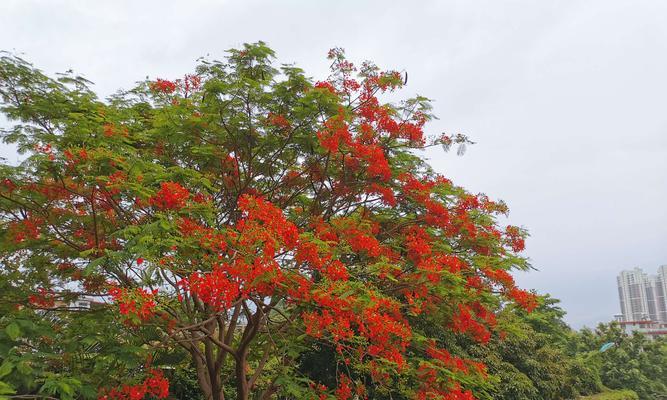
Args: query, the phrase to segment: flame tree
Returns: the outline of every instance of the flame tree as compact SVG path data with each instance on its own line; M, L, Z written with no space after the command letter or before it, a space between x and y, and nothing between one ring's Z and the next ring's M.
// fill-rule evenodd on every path
M380 99L404 86L406 77L394 71L383 71L368 61L355 67L339 48L330 51L331 76L314 83L296 66L274 66L274 53L261 42L230 51L225 61L201 60L194 73L177 80L154 79L103 101L96 98L85 79L68 74L52 79L17 57L5 55L0 64L0 92L3 114L15 124L4 132L4 141L16 144L25 157L19 166L1 165L0 206L1 262L5 291L2 320L16 359L29 356L34 369L40 364L32 351L37 338L23 337L11 314L55 315L49 323L62 325L71 300L85 295L101 304L77 313L112 312L95 326L101 331L120 330L107 356L130 341L147 354L167 346L178 347L188 354L205 399L350 399L354 398L473 399L484 384L486 373L484 364L454 355L442 338L443 331L484 343L497 334L495 313L502 308L519 306L529 310L537 305L535 296L516 287L508 271L528 267L522 251L526 232L514 226L501 227L496 218L507 212L506 205L466 191L432 170L417 151L428 147L467 143L465 136L425 136L423 126L432 118L428 98L418 97L388 104ZM93 383L101 399L168 398L168 383L164 371L148 359L143 365L107 370L105 379ZM320 349L330 350L337 384L327 385L299 366L303 353Z

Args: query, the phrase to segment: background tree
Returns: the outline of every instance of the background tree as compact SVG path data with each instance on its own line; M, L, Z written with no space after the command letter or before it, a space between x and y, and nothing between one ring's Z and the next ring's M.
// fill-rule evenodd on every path
M582 395L598 393L602 388L597 370L587 362L576 355L568 353L568 343L574 333L563 321L564 311L557 305L558 301L547 295L540 300L540 305L531 313L526 313L519 309L505 309L498 316L499 325L505 334L501 337L494 338L488 346L473 345L469 352L483 360L488 367L490 375L496 379L493 385L491 398L512 400L565 399L572 399Z
M636 392L642 400L658 399L667 397L667 338L661 337L653 340L638 332L629 335L616 323L601 324L594 330L586 328L574 335L569 344L570 353L574 354L596 369L603 385L611 389L630 389ZM615 344L604 352L600 352L600 348L607 343Z
M357 68L337 49L331 50L332 76L314 84L296 66L274 66L272 51L261 42L231 51L225 61L202 60L195 73L176 80L153 80L101 102L82 78L67 74L52 80L19 58L4 55L0 62L0 94L3 113L16 124L3 135L27 156L19 166L1 165L0 220L2 279L12 296L3 297L2 325L11 344L2 365L14 375L14 365L34 366L37 337L16 334L22 319L39 321L46 329L76 335L91 313L103 335L95 339L106 362L122 361L103 377L64 370L57 385L69 380L74 396L91 397L84 387L100 386L100 398L166 398L166 375L155 354L181 351L188 355L205 399L248 398L342 399L365 398L469 399L484 390L487 372L483 363L452 354L446 336L486 343L494 336L497 312L512 302L530 311L538 304L535 296L516 287L508 271L528 267L522 251L525 233L519 227L501 227L496 218L508 212L505 205L465 191L431 170L416 151L433 145L467 144L465 136L425 138L423 127L431 117L429 101L422 96L387 105L378 98L403 86L403 77L396 71L382 71L368 61ZM323 381L314 369L301 368L309 350L326 349L335 378ZM72 322L67 319L69 300L84 296L98 298L104 310L80 310ZM32 387L10 379L3 390L50 391L40 380ZM125 361L119 356L130 346L141 349L142 363Z

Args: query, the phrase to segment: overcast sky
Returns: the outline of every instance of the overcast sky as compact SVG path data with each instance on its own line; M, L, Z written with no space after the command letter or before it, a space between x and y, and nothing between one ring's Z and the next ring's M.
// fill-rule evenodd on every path
M527 227L531 233L526 253L538 270L517 277L522 286L547 292L562 300L568 322L577 328L612 319L619 310L615 278L620 270L639 266L653 273L667 258L667 1L630 1L387 1L49 1L3 0L0 5L0 49L15 51L48 73L73 69L95 82L98 93L104 96L146 77L176 78L192 70L198 56L224 57L224 49L263 39L276 51L280 62L295 63L313 77L323 79L327 73L326 51L333 46L344 47L352 61L372 60L381 66L410 72L406 95L422 94L435 100L435 112L440 119L429 126L430 133L466 133L477 143L462 157L435 151L427 153L436 169L467 189L507 201L511 209L510 222ZM18 159L12 148L2 145L0 153L10 161Z

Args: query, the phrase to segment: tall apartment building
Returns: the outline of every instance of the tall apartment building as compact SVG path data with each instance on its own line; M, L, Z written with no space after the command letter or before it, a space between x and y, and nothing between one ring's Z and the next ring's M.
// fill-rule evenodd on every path
M645 273L639 267L629 271L623 271L618 275L617 280L622 318L623 322L640 321L653 321L659 323L667 324L667 265L662 265L658 270L657 275L649 275Z

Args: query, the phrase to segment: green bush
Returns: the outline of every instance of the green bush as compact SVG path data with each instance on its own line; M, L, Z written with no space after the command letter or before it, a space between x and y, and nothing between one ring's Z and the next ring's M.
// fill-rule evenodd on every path
M591 396L581 397L580 400L638 400L639 398L635 392L631 390L617 390L613 391L608 391L597 394Z

